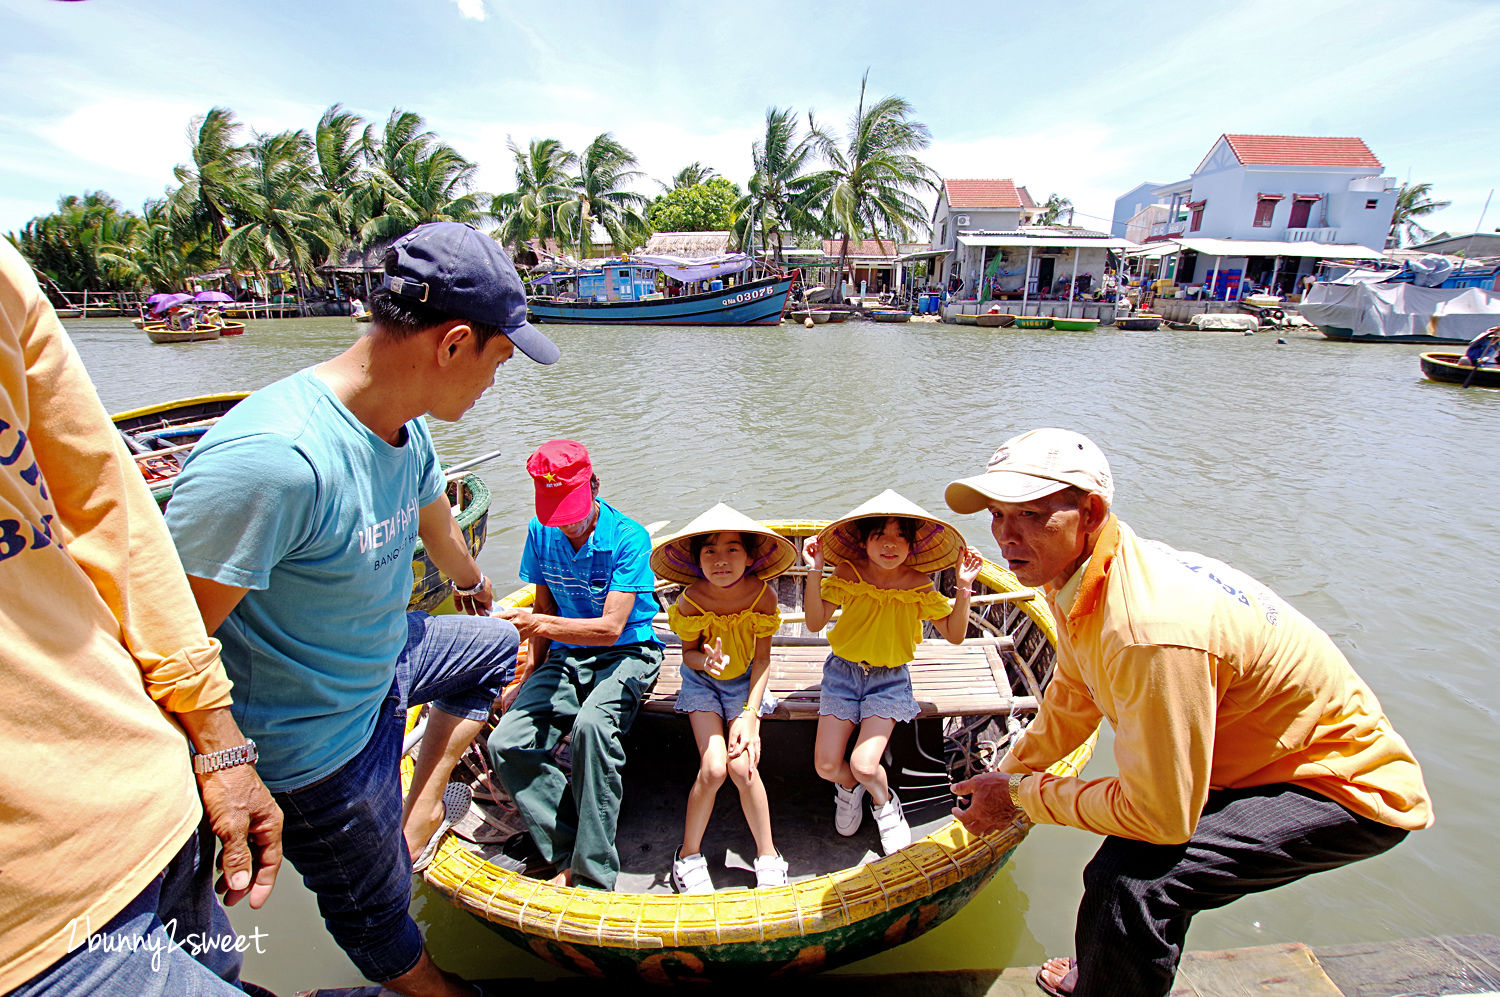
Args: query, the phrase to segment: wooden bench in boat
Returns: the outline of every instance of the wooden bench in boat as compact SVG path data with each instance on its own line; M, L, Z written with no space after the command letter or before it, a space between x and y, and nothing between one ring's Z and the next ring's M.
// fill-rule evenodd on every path
M1033 712L1038 708L1035 695L1013 695L1002 654L1013 647L1010 637L980 637L956 646L944 640L921 641L911 668L914 693L923 717L1002 714L1021 711ZM817 719L822 669L829 650L825 640L816 643L776 644L771 653L769 692L778 700L770 719L811 720ZM672 714L680 687L681 647L668 645L658 681L644 703L645 711Z

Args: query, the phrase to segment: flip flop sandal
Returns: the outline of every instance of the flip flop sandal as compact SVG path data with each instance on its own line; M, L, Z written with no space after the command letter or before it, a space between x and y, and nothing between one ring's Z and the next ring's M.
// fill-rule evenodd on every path
M1045 993L1053 997L1070 997L1077 983L1078 967L1075 959L1068 958L1069 968L1062 980L1060 986L1055 986L1045 982L1042 976L1042 969L1038 971L1035 981L1037 986Z
M468 813L472 800L472 793L468 786L462 783L448 783L444 790L442 799L444 812L443 820L433 834L422 852L412 864L412 873L420 873L430 865L437 852L440 842L450 829Z

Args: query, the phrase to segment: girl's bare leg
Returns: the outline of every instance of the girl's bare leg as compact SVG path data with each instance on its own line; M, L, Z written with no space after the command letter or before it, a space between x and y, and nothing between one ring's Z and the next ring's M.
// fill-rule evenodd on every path
M700 769L690 791L681 852L682 856L697 854L701 848L701 842L710 818L717 793L726 776L727 751L723 720L715 713L707 711L693 711L689 717L701 757Z
M849 739L855 727L852 722L828 715L820 715L815 739L815 767L819 776L844 788L852 790L858 781L844 758Z
M742 808L756 844L758 856L772 856L778 853L773 843L768 801L763 781L759 776L757 768L751 764L746 751L729 762L729 774L739 791Z
M861 723L855 745L848 764L854 778L865 787L874 805L881 806L890 801L890 792L887 774L882 764L882 759L896 722L892 719L880 717L868 717Z

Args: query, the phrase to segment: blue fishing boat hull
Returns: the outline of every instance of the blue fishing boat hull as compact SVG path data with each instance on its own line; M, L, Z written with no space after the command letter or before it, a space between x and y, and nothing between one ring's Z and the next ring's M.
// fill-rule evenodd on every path
M598 302L564 302L536 299L528 302L532 323L619 324L632 325L767 325L780 323L792 282L790 276L751 282L722 290L687 296L644 301Z

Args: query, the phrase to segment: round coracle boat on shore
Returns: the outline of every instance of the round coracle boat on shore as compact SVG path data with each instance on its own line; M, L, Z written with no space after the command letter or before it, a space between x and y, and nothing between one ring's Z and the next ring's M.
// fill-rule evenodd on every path
M728 982L825 970L874 954L922 934L957 912L995 875L1030 829L1024 818L991 835L974 835L952 818L949 783L991 768L1030 721L1053 673L1055 628L1044 600L998 564L983 564L964 645L938 640L929 623L910 673L921 714L911 723L898 725L886 766L912 828L912 844L882 857L871 820L853 837L841 837L832 830L832 789L813 772L812 749L826 639L807 631L799 608L808 566L799 562L773 582L784 624L773 640L770 687L779 704L762 725L761 773L769 794L776 845L791 867L789 886L757 888L744 851L754 854L736 795L726 781L701 851L712 862L716 893L673 894L667 877L699 759L686 716L672 711L680 681L680 648L659 615L658 633L669 646L660 676L628 737L624 797L616 839L622 869L614 893L565 887L505 870L492 860L524 825L489 769L482 733L452 776L471 785L477 803L442 841L423 878L433 889L522 949L588 976L655 983ZM793 541L813 535L826 523L790 520L765 524ZM1057 774L1076 774L1089 759L1092 740L1052 769ZM535 591L528 585L500 601L503 605L529 606ZM663 608L676 599L680 587L663 581L656 591ZM951 595L955 575L950 568L934 577L939 590ZM420 742L414 729L407 747Z

